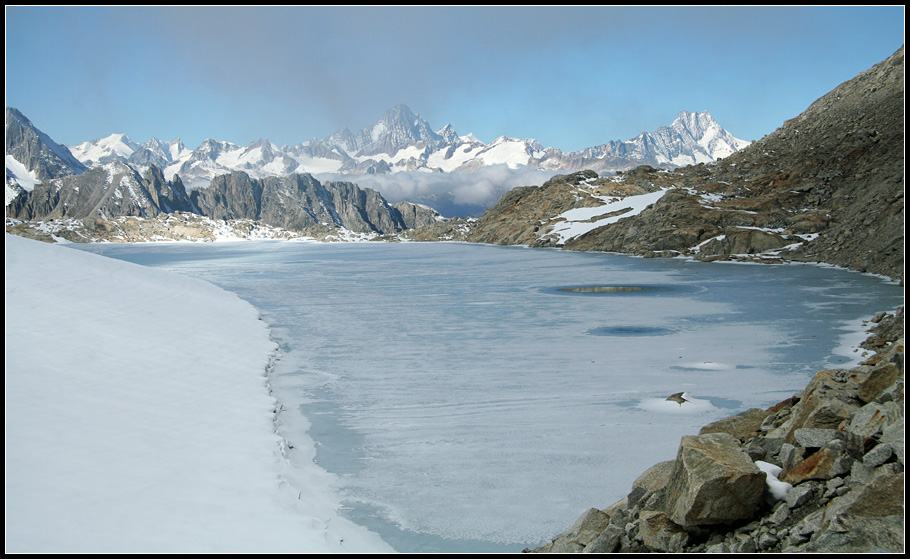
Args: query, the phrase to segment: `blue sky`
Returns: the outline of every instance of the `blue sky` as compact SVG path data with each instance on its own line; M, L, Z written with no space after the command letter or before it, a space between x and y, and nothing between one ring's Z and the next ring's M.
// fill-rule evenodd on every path
M280 145L327 137L344 126L356 132L374 123L388 109L403 102L437 129L450 122L459 134L473 133L487 143L501 135L531 139L568 151L629 138L671 123L680 110L709 111L722 126L741 139L756 140L769 133L836 86L894 53L904 42L904 7L362 7L6 7L6 105L17 108L54 139L68 145L124 132L134 140L181 138L192 149L208 137L244 145L263 137Z

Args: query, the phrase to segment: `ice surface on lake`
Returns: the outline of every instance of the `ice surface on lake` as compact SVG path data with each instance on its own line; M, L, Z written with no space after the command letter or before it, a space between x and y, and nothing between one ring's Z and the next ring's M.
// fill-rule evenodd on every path
M566 529L590 506L603 508L626 496L636 476L658 461L673 459L681 436L695 433L705 424L752 407L767 407L800 390L817 370L856 363L862 354L833 355L839 337L860 325L856 320L903 304L902 288L874 277L811 265L737 265L467 244L331 244L256 242L208 245L91 246L88 250L198 276L239 294L260 309L283 350L271 383L283 407L284 436L295 441L294 429L310 429L320 466L340 475L351 517L378 531L400 551L511 550L537 545ZM571 290L571 287L634 286L640 290ZM668 395L685 391L693 401L682 404L665 401ZM300 409L309 423L294 419Z

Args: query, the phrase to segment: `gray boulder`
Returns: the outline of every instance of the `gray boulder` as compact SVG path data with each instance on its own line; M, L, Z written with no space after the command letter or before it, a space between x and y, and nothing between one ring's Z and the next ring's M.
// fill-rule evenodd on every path
M671 520L682 527L731 523L752 518L758 514L765 486L765 474L758 469L733 436L725 433L711 433L695 437L687 436L682 438L673 472L667 486L666 511Z

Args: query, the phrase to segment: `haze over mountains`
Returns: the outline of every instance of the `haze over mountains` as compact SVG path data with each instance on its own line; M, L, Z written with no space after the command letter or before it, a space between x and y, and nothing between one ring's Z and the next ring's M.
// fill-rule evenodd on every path
M324 139L312 139L293 146L279 146L263 138L245 146L207 138L196 150L189 150L179 138L168 142L153 138L142 144L134 142L126 134L118 134L68 147L76 158L87 166L121 160L137 168L154 164L163 170L167 179L178 173L190 189L206 184L216 175L242 169L252 176L285 175L293 172L334 173L349 175L380 174L401 171L452 172L474 171L481 167L495 165L553 170L579 170L587 167L599 171L624 170L644 163L669 168L710 161L727 156L750 143L735 137L718 125L707 111L699 113L682 111L673 123L652 133L644 132L629 141L612 141L580 151L567 152L543 146L533 139L521 140L502 136L487 145L471 134L459 135L450 123L435 132L429 124L404 104L390 109L373 125L355 134L345 128Z
M626 141L615 140L580 151L565 152L530 139L521 140L502 136L487 144L470 134L460 136L450 123L437 130L404 104L389 109L375 124L356 133L344 128L324 139L311 139L293 146L279 146L263 138L245 146L208 138L194 150L189 148L178 138L167 142L154 138L139 144L122 132L69 147L72 157L87 168L115 161L125 163L143 175L150 164L160 168L168 181L178 175L188 190L207 186L216 176L242 170L254 179L308 172L323 179L362 177L355 182L378 189L391 201L407 200L433 206L447 215L478 215L513 186L544 181L558 171L593 169L602 173L630 169L642 164L668 168L713 161L729 155L749 144L724 130L707 111L699 113L681 111L673 123ZM35 180L16 166L17 157L10 171L20 184ZM469 172L471 177L451 175Z

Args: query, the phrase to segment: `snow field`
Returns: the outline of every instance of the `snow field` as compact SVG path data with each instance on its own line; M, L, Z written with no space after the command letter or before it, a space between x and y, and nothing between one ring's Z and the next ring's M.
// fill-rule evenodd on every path
M305 460L297 469L283 456L284 440L276 431L276 400L270 395L266 371L276 347L254 307L209 283L73 250L6 235L6 551L12 552L340 552L390 550L379 538L337 516L331 476Z

